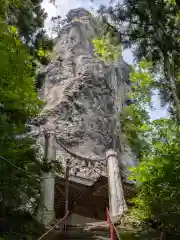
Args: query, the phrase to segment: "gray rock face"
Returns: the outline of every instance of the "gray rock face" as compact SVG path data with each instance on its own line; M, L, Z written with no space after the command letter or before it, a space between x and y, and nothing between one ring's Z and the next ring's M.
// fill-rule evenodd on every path
M67 15L68 23L62 30L58 39L56 39L56 43L53 54L53 59L43 71L46 77L44 85L41 91L41 96L46 102L43 113L43 119L40 123L40 128L44 128L49 125L54 129L57 140L57 156L63 162L69 160L71 167L71 174L95 180L99 175L106 175L106 168L105 153L108 148L116 147L120 152L120 141L119 137L120 127L119 115L126 102L126 93L129 91L128 78L129 67L122 59L117 63L107 67L102 61L97 60L94 55L91 40L95 35L95 22L87 10L79 9L71 10ZM43 143L43 139L39 137L39 142Z
M90 14L86 9L82 8L76 8L78 9L74 9L68 12L67 17L68 20L71 21L76 18L79 18L90 17Z

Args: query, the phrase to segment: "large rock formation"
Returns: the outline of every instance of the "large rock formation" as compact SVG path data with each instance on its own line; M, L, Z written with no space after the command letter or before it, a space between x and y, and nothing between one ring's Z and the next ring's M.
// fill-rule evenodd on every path
M46 102L40 123L40 128L51 126L55 132L57 143L57 148L58 158L63 162L69 160L70 164L71 174L86 178L92 179L93 181L101 175L106 175L106 165L105 154L107 149L114 148L120 152L120 165L122 169L123 176L125 176L128 165L134 164L131 157L127 162L126 154L124 154L124 149L123 142L120 136L120 124L119 115L127 101L126 94L129 90L128 74L129 70L129 66L121 59L118 63L107 66L95 57L91 40L97 33L97 23L86 9L76 9L70 11L67 15L68 24L61 30L60 35L56 40L53 56L53 60L41 71L45 76L45 82L41 91L41 96ZM43 137L39 137L39 142L43 145Z

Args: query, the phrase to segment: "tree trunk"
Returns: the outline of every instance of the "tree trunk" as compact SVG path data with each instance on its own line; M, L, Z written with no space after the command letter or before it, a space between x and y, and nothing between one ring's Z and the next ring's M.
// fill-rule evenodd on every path
M180 101L177 94L176 87L176 80L170 63L169 58L167 54L168 53L164 53L164 68L165 74L169 81L169 83L172 93L175 105L176 105L177 115L179 121L180 123Z

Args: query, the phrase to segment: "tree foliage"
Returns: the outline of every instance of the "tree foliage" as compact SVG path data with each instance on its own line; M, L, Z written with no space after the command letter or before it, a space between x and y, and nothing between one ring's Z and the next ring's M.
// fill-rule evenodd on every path
M25 208L27 203L32 199L37 201L40 187L40 175L43 167L36 158L37 149L34 147L35 141L27 135L27 124L30 118L36 117L43 104L38 95L36 87L35 69L36 71L35 61L39 56L42 44L44 45L44 36L41 27L43 27L44 15L40 5L41 1L4 0L0 2L0 59L1 63L0 68L0 196L2 228L8 218L5 209L9 209L11 216L12 212L23 207ZM12 227L8 224L7 229ZM22 239L19 235L17 239Z
M29 53L33 58L31 58L33 69L35 74L37 68L41 64L46 65L50 60L50 52L53 46L53 41L49 37L44 29L44 22L47 16L47 14L42 7L42 0L3 0L0 4L0 11L2 19L6 22L6 24L14 26L17 30L20 38L24 45L26 45L27 49ZM37 87L40 87L42 84L37 80Z
M11 201L18 203L22 200L21 192L23 192L33 196L32 192L37 190L36 188L32 189L29 181L37 183L36 179L30 179L27 173L21 171L18 167L31 172L33 170L29 170L35 166L37 166L37 162L35 156L35 152L32 147L33 141L27 137L23 136L26 132L26 124L29 118L37 115L42 104L38 97L35 87L35 77L33 74L33 70L31 58L26 48L18 37L17 32L15 27L6 25L6 23L1 22L0 27L0 53L1 51L0 59L1 63L0 72L0 118L0 133L1 131L0 142L1 147L0 156L8 159L10 163L1 159L0 175L1 187L1 192L6 202ZM17 167L17 169L11 165L11 163Z
M148 127L150 120L148 112L148 109L151 108L152 102L151 104L151 99L153 83L155 79L153 73L151 73L152 66L151 62L143 61L133 67L130 77L131 86L132 92L128 94L133 103L123 108L123 112L121 116L121 120L122 130L128 143L131 147L135 155L140 159L141 159L144 149L148 148L148 143L146 139L146 135L144 135L143 129Z
M164 103L170 104L171 112L175 110L174 114L176 118L180 119L180 115L179 86L178 79L180 63L179 61L180 57L180 43L179 39L180 15L180 9L178 6L177 1L166 1L168 0L159 1L125 0L123 4L118 4L114 7L108 7L110 8L102 7L99 12L103 15L107 17L107 22L110 18L112 23L116 28L119 33L119 37L124 47L132 47L135 56L138 61L145 59L152 62L155 70L160 73L159 77L158 86Z
M151 100L152 92L156 79L152 71L152 64L146 61L142 61L133 70L130 76L132 87L132 92L131 97L135 99L134 103L126 107L122 116L122 128L127 140L140 162L138 166L131 169L132 173L130 178L137 181L138 185L138 195L131 201L134 205L132 212L136 219L143 221L155 221L157 226L163 231L180 231L180 226L178 221L180 211L179 197L180 192L179 183L179 175L180 163L179 158L180 144L179 133L180 129L178 123L171 119L162 119L150 121L148 111L149 106L151 106Z
M95 39L92 41L94 48L95 55L101 60L108 64L116 61L120 59L121 53L121 49L120 45L118 46L116 46L112 45L107 37L101 37L103 38L99 38Z
M5 13L6 17L6 22L8 25L12 25L16 27L18 30L20 38L22 39L25 44L29 47L29 51L31 55L32 55L43 63L46 63L39 56L38 52L39 50L43 50L47 51L48 50L52 50L53 43L52 42L43 28L44 26L44 22L47 16L47 14L41 5L42 1L43 0L16 0L14 1L7 1L7 3L9 3ZM42 53L41 56L42 58Z
M94 20L97 25L96 33L94 34L98 35L93 39L92 38L93 49L94 47L94 52L97 58L101 60L107 64L110 64L114 62L119 60L121 56L122 52L122 50L120 42L118 41L118 37L116 29L111 27L111 30L109 27L106 22L102 19L98 18L94 19Z
M172 120L168 119L162 119L154 121L150 124L148 130L147 127L144 131L148 137L149 148L144 149L143 156L140 164L137 168L133 170L133 178L135 177L141 184L139 191L138 197L134 199L135 207L134 212L142 219L155 219L159 223L160 227L164 229L177 230L179 231L180 227L178 219L179 219L180 209L179 199L180 195L179 180L179 171L180 167L179 154L180 149L179 128Z
M145 59L151 62L151 68L146 71L141 63L131 74L131 79L134 98L134 103L125 108L122 121L123 125L123 130L131 146L138 150L140 163L138 167L132 169L133 174L132 178L137 180L139 184L138 193L133 202L135 204L134 213L142 220L150 220L154 219L162 230L180 230L179 221L179 194L180 190L179 185L179 127L180 99L179 90L180 44L179 40L180 14L179 1L157 1L125 0L123 4L118 4L114 7L102 7L99 12L105 17L109 25L114 25L119 33L119 37L125 47L132 47L136 60L141 61ZM146 110L151 101L152 89L157 89L161 96L162 104L169 104L171 111L175 117L171 119L162 119L149 121L148 114Z

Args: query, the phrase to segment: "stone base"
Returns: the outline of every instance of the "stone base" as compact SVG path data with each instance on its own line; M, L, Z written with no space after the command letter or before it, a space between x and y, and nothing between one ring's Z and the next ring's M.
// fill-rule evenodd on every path
M54 220L55 220L55 216L54 211L45 211L44 214L44 219L43 220L44 226L51 226Z

